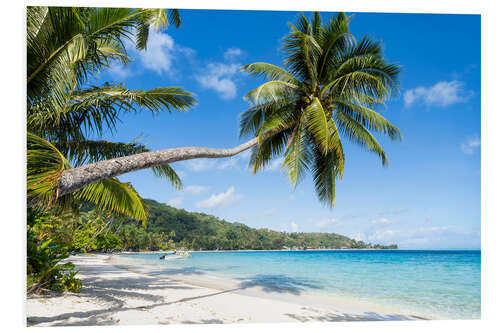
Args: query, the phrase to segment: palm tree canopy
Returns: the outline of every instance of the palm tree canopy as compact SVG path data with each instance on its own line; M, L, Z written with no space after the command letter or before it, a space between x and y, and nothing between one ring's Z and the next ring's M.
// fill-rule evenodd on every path
M261 62L247 65L242 68L252 76L265 78L266 82L244 96L253 105L240 116L240 136L250 135L258 137L260 143L253 148L250 163L254 173L265 167L275 158L283 156L282 168L286 171L294 188L309 170L312 174L316 191L321 202L333 208L335 197L335 181L343 177L345 158L341 137L349 140L378 155L384 167L388 162L386 154L371 132L387 135L391 140L401 140L401 131L373 109L378 105L382 104L398 86L397 81L400 67L383 58L381 44L366 37L357 41L349 31L349 23L352 18L340 13L323 24L320 13L316 12L310 21L302 14L295 24L290 24L291 31L283 41L282 49L285 55L283 67Z
M146 220L147 208L130 183L122 183L114 178L88 186L69 197L57 198L55 187L59 175L65 170L84 164L149 151L145 146L137 142L123 143L88 139L89 134L100 136L106 131L113 131L121 113L136 112L146 109L154 114L166 111L185 111L196 103L192 94L177 87L160 87L149 90L127 90L125 83L88 86L89 79L110 65L113 60L125 65L129 60L124 42L128 40L136 45L137 50L146 50L150 27L157 29L166 28L170 23L179 28L181 22L178 10L156 9L60 7L27 7L27 119L28 141L28 200L41 207L63 206L75 199L89 201L104 209L128 215L137 219ZM168 164L153 167L154 174L167 179L178 189L182 186L180 179Z

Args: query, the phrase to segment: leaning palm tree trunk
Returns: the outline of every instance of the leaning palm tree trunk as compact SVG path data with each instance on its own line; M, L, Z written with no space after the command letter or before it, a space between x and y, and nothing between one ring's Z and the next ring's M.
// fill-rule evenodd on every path
M256 137L246 142L233 148L180 147L141 153L112 159L98 162L67 170L62 172L56 192L58 197L73 192L91 184L113 177L127 173L175 162L200 158L221 158L230 157L249 149L258 144L260 138ZM265 139L281 131L282 129L267 132L263 137Z

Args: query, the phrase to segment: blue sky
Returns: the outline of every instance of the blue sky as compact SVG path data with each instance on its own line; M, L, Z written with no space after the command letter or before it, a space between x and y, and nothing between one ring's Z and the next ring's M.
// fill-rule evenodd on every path
M253 227L292 231L314 231L335 232L373 243L397 243L403 248L478 248L480 244L480 144L481 125L480 110L480 16L474 15L385 14L356 13L350 27L357 39L367 35L382 42L385 56L391 61L402 65L400 91L380 112L403 131L404 141L400 143L378 138L389 156L390 166L384 169L377 157L352 144L345 143L346 168L343 180L337 184L335 209L331 210L321 205L315 195L311 177L307 178L293 191L277 162L254 176L247 167L248 153L230 159L186 161L172 164L181 176L185 187L183 191L175 191L168 182L154 177L148 170L123 175L119 179L132 182L142 196L188 210L210 213L232 222L239 221ZM149 89L160 86L179 86L196 94L198 105L187 112L152 116L146 112L133 115L124 115L116 133L106 135L106 139L128 142L139 137L151 150L187 146L231 147L243 142L238 136L238 115L248 107L242 96L263 82L240 71L241 65L261 61L279 65L283 62L279 50L280 40L290 30L286 22L294 22L298 12L191 10L181 10L182 28L151 33L147 52L129 51L133 61L126 67L115 65L98 77L96 83L125 81L129 89ZM323 13L326 20L333 13Z

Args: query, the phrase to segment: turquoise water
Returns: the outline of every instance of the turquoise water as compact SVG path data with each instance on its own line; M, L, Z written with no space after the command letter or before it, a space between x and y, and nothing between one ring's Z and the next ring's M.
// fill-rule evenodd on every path
M340 251L280 251L216 252L194 252L186 259L159 261L159 254L132 254L124 256L150 264L166 274L185 272L189 274L218 276L241 280L243 284L262 287L266 290L299 295L304 292L337 295L394 306L406 310L429 314L433 317L464 319L480 318L481 294L481 250L342 250Z

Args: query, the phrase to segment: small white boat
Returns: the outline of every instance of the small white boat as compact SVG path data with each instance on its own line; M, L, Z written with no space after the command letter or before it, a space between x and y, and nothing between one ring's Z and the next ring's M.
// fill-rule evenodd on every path
M160 257L160 260L183 259L189 256L189 252L187 251L172 251L166 253Z

